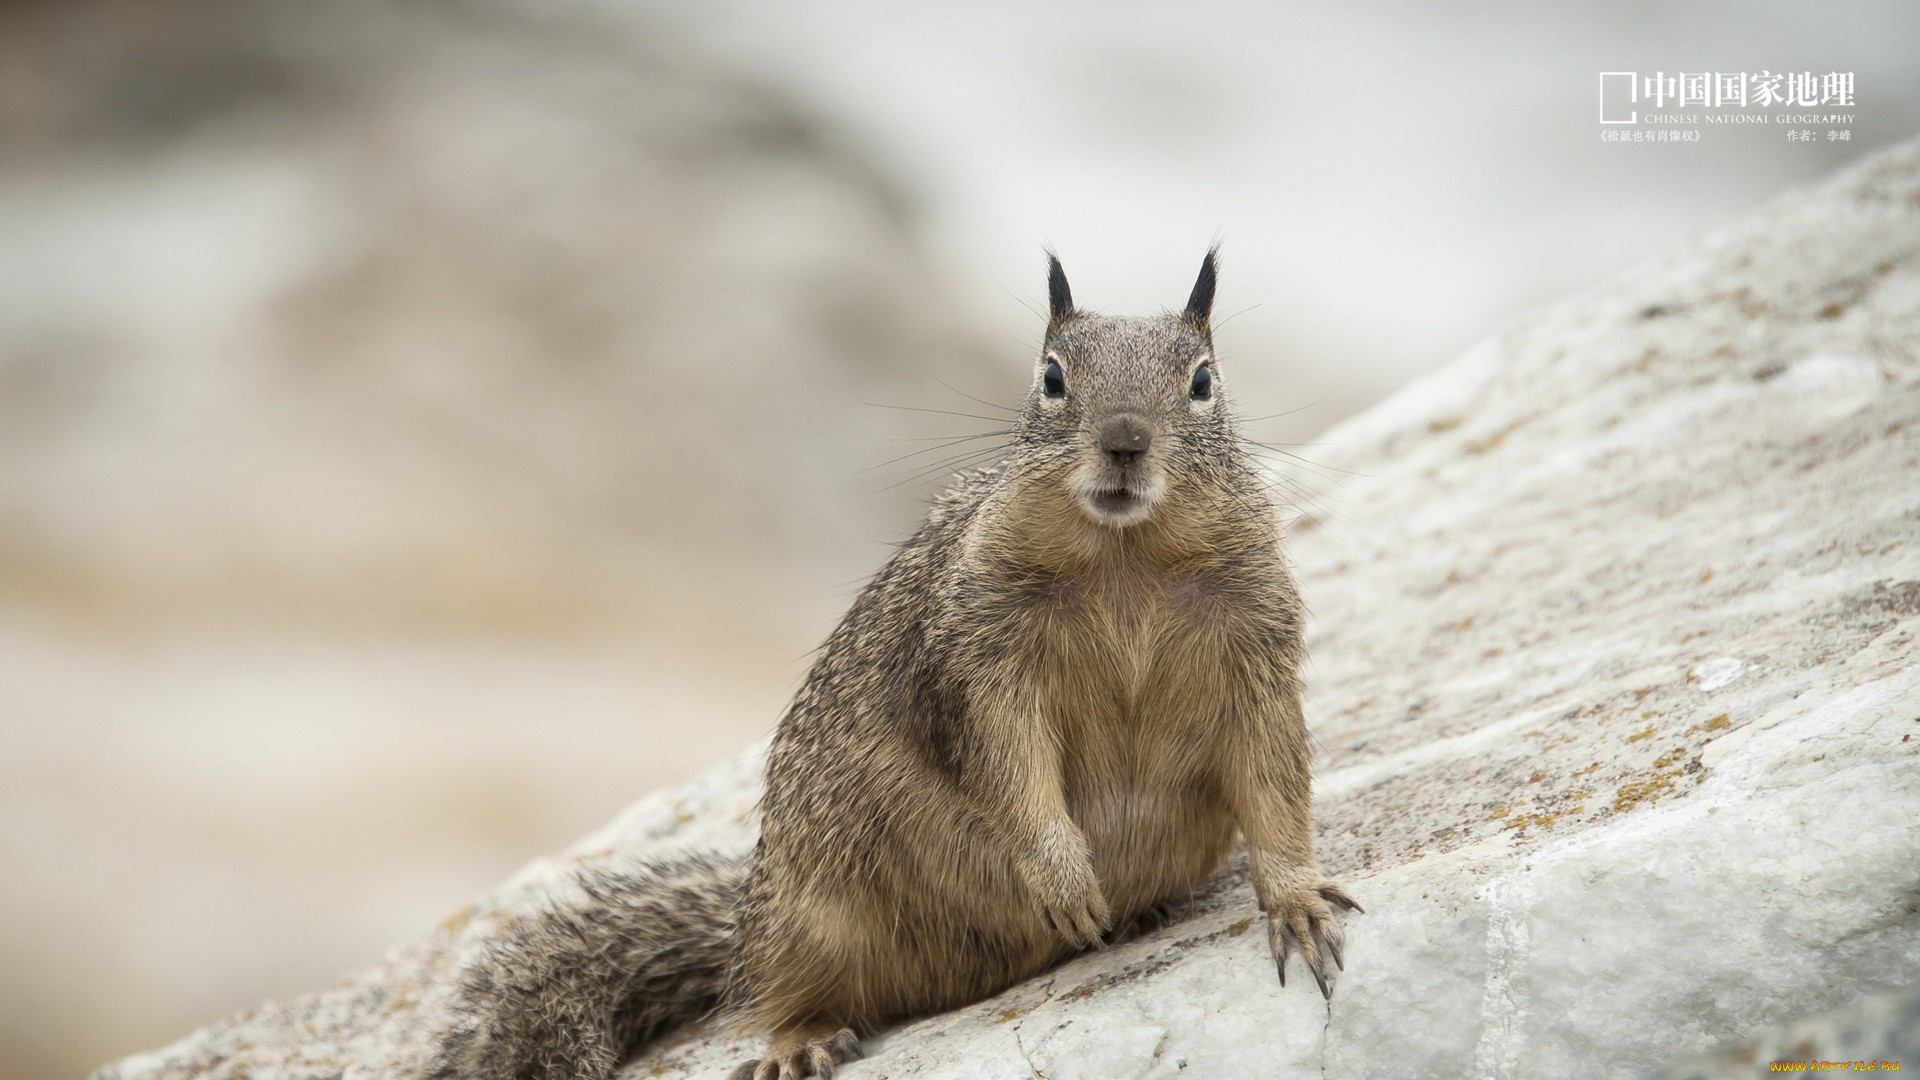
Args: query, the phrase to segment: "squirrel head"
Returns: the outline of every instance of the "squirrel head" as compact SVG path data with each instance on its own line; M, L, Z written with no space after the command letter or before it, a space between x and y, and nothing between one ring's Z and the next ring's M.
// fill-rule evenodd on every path
M1028 398L1015 427L1015 441L1036 451L1057 466L1079 508L1096 524L1120 530L1148 520L1183 484L1193 484L1238 460L1224 387L1213 350L1210 319L1217 277L1217 246L1206 254L1185 309L1149 317L1105 316L1076 309L1060 259L1048 252L1049 321Z

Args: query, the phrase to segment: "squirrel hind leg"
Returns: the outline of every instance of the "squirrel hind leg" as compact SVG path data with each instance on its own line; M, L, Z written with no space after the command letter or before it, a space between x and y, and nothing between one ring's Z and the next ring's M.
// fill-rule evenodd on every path
M776 1033L765 1055L757 1060L745 1062L730 1074L729 1080L801 1080L808 1077L832 1080L836 1066L864 1057L864 1052L854 1032L848 1028L834 1029L829 1025L788 1030Z

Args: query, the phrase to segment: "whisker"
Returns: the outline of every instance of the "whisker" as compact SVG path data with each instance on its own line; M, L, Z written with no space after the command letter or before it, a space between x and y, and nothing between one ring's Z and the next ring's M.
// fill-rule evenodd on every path
M961 390L947 383L943 380L935 378L935 382L948 390L981 404L1007 413L1011 416L1016 416L1020 413L1018 409L1011 408L989 400L981 398Z
M1213 322L1212 325L1216 328L1222 326L1243 314L1263 306L1261 303L1255 303L1239 309Z
M1286 445L1302 445L1300 444L1270 444L1242 436L1235 436L1245 444L1259 447L1273 454L1286 458L1314 471L1324 479L1337 485L1343 485L1344 481L1337 477L1327 475L1328 472L1336 472L1348 477L1365 477L1367 474L1319 463L1286 449Z
M1011 434L1013 429L1008 428L984 433L954 436L897 437L888 441L897 442L948 441L958 438L963 439L985 437L993 435L1002 435Z
M1300 499L1287 498L1288 505L1301 506L1311 509L1314 514L1325 519L1339 520L1343 521L1347 520L1346 516L1329 503L1325 498L1302 485L1291 483L1289 490L1299 493ZM1287 484L1291 482L1282 478L1281 483Z
M1006 417L994 417L955 411L875 402L861 402L863 405L902 411L910 411L975 419L993 423L1005 423Z
M967 451L949 458L938 461L917 470L901 480L879 489L871 494L878 494L929 478L944 472L957 473L1002 453L1008 448L1004 445L997 445Z
M1037 318L1044 322L1047 318L1047 314L1041 311L1028 300L1002 284L1001 290L1013 299Z
M1323 521L1339 521L1344 523L1348 520L1326 497L1299 478L1271 468L1263 471L1269 486L1268 491L1287 506L1297 510L1305 517L1309 510L1317 518Z
M861 470L861 474L874 471L924 454L933 453L964 443L1007 435L1006 430L973 435L940 439L939 445L922 448L896 457Z
M1249 418L1237 416L1233 418L1235 423L1255 423L1296 414L1324 403L1324 399L1318 399L1284 411L1263 416Z

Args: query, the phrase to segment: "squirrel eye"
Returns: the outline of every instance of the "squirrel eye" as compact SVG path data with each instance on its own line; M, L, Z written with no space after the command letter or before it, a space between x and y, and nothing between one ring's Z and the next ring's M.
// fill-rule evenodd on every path
M1043 387L1046 398L1064 398L1066 394L1063 371L1056 361L1049 360L1044 370L1043 377Z
M1209 364L1202 364L1193 374L1189 392L1190 398L1194 400L1208 400L1212 394L1212 376Z

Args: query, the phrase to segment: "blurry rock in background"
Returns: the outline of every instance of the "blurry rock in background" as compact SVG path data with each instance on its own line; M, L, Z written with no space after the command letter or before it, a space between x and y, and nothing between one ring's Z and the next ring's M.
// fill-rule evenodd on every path
M828 558L856 573L872 559L847 547L873 534L830 506L877 441L917 427L848 403L902 400L985 356L917 269L900 194L808 119L753 86L701 69L666 42L496 7L287 4L17 10L8 142L5 291L6 565L54 606L172 624L185 603L201 614L282 610L331 623L545 625L630 621L631 593L609 594L609 580L639 572L685 591L695 614L708 608L709 570L752 556L776 578ZM920 494L905 490L889 504L906 525Z
M605 819L631 798L738 749L771 725L806 657L857 583L917 519L925 488L899 467L865 473L906 435L982 431L992 423L862 407L863 401L982 411L933 379L1017 389L1027 377L1024 349L988 350L950 315L914 247L905 197L829 130L762 88L699 63L668 37L505 5L283 2L19 4L0 10L0 733L0 1075L68 1076L256 1000L323 982L438 919L477 889Z

